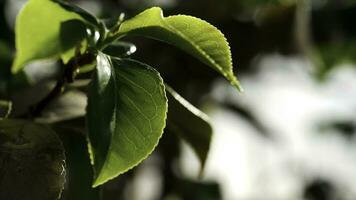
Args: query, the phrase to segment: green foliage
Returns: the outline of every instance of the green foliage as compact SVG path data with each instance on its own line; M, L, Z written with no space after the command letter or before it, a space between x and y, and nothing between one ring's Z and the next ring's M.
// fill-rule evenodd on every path
M104 183L138 164L152 152L163 132L165 125L167 106L167 102L163 82L158 72L146 65L136 61L127 59L119 59L111 58L103 54L99 54L97 60L97 67L91 85L89 86L88 101L88 125L90 144L96 175L94 186Z
M0 199L19 199L23 200L40 199L52 200L59 198L63 188L65 171L64 170L64 152L62 144L57 135L50 129L42 125L35 124L31 122L22 120L0 120L0 172L1 176L0 183Z
M207 22L195 17L184 15L176 15L167 17L163 17L163 13L161 9L157 7L154 7L143 12L131 19L123 22L117 34L120 38L122 35L133 34L137 34L163 41L173 45L187 52L219 72L225 77L236 87L240 90L242 90L240 84L234 75L233 71L230 48L223 34L216 28Z
M82 18L77 14L66 10L56 3L49 0L30 0L21 11L16 20L16 44L17 54L12 69L13 72L17 72L32 60L50 58L56 58L62 55L62 57L65 61L69 61L68 57L72 57L74 53L72 49L72 53L68 53L68 46L74 47L78 41L73 41L75 43L63 45L60 35L62 22L75 19L82 20ZM61 46L66 46L66 49L62 49ZM77 33L77 31L72 31L72 33Z
M74 187L83 179L83 185L77 189L84 192L84 196L70 189L66 193L67 198L88 198L87 194L92 194L93 199L99 199L98 190L89 188L89 184L95 187L105 183L139 164L155 149L166 127L180 136L190 144L198 156L203 168L206 161L212 134L212 129L206 115L186 101L171 88L166 86L159 73L153 68L138 61L126 58L136 51L135 45L121 40L126 35L140 35L164 41L177 47L190 54L220 73L240 90L240 85L233 73L230 49L225 37L217 28L198 18L182 15L163 17L161 8L154 7L126 21L121 17L110 28L102 21L82 9L59 0L29 0L18 16L16 23L16 41L17 53L12 68L12 72L18 72L32 61L40 59L61 59L61 73L53 90L21 117L33 119L39 123L51 124L64 142L69 165L69 187ZM62 146L56 135L50 129L25 121L1 119L0 124L0 136L8 139L0 141L0 148L7 148L7 141L17 142L27 138L40 146L30 154L40 154L44 146L56 149L57 154L51 154L50 161L56 162L64 160ZM26 149L33 146L21 148L15 145L11 147L15 154L19 154L20 161L9 162L6 166L17 165L21 167L33 164L26 172L32 172L30 177L37 176L36 172L29 170L40 170L44 167L58 172L59 168L52 169L47 167L49 163L37 159L36 155L30 158L23 158L22 152L29 153ZM47 193L37 194L36 185L28 188L24 194L30 194L33 189L33 199L47 199L35 196L38 195L58 195L63 183L63 174L45 172L51 176L50 182L55 175L61 178L50 184L43 184ZM13 175L19 179L10 180L9 175L5 182L0 182L1 186L10 181L9 188L21 183L19 175ZM0 197L12 197L13 190L7 192L0 191ZM85 74L86 80L75 81L78 73ZM92 173L88 171L89 156L94 169ZM86 149L83 138L87 139L89 154L84 153ZM69 133L82 135L79 137L62 136ZM0 168L12 174L16 172L11 169ZM3 105L7 117L10 109ZM77 126L77 118L84 121ZM2 154L1 163L6 158ZM27 174L21 178L28 179Z
M169 105L169 109L167 123L167 128L176 133L184 139L193 149L197 155L200 160L201 164L201 174L202 174L208 153L212 134L212 128L210 125L208 117L201 111L196 108L183 98L171 88L168 86L166 86L168 97Z

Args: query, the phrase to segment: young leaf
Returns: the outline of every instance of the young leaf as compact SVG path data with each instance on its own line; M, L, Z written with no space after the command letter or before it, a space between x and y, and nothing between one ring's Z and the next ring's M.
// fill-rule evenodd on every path
M66 21L75 19L83 21L82 17L75 13L67 11L58 4L50 0L29 0L20 12L16 20L16 44L17 54L11 70L15 73L22 69L26 64L35 59L54 58L58 58L60 55L65 54L68 49L61 49L61 41L60 34L61 24ZM73 33L78 32L72 30ZM75 44L72 44L74 48Z
M19 199L23 200L44 199L59 199L65 181L64 160L64 152L62 144L59 138L52 130L47 127L27 121L21 120L0 120L0 199Z
M201 111L192 105L177 93L173 89L166 85L167 94L169 106L168 114L167 119L167 128L176 133L184 139L193 149L197 155L201 163L201 169L200 174L202 174L204 168L210 145L211 138L212 134L212 128L210 125L208 117Z
M177 15L166 17L164 17L161 9L157 7L153 7L139 14L133 18L123 22L118 31L118 37L128 34L137 34L166 42L175 46L190 54L220 73L231 82L230 83L242 91L242 89L236 77L234 76L230 48L223 34L215 27L203 20L191 16L183 15Z
M97 56L97 67L92 81L89 86L88 96L87 119L87 124L89 133L90 149L92 161L94 165L96 176L93 187L100 185L134 167L149 155L153 150L157 144L163 132L165 125L167 106L167 102L164 85L159 73L152 68L146 65L136 61L128 59L115 59L101 53Z

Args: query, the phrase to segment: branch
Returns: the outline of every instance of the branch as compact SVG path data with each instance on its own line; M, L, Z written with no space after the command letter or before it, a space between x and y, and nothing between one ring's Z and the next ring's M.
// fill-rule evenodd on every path
M74 82L77 70L82 66L89 64L90 64L94 61L95 57L92 53L88 52L85 53L79 56L74 57L73 59L69 61L69 63L65 65L62 63L65 69L63 74L58 80L55 86L47 96L40 101L37 105L33 106L30 107L30 111L29 113L30 117L35 117L40 116L42 112L48 105L52 101L56 98L60 96L64 90L66 84Z

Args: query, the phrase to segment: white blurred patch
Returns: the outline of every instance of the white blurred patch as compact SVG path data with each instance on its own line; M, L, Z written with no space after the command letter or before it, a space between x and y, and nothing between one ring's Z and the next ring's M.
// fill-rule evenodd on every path
M137 200L152 200L159 199L161 193L162 185L162 176L158 168L157 169L158 161L153 154L139 166L136 173L131 186L132 191L131 189L128 199Z
M26 0L7 0L6 3L5 8L6 6L5 12L5 16L6 22L13 31L15 28L15 23L16 17L19 12L22 9L23 5L28 1ZM3 21L2 23L4 23Z
M320 83L309 74L310 63L300 58L284 57L275 54L263 57L258 64L258 72L251 76L246 76L241 79L245 92L240 94L225 81L218 82L212 95L216 99L220 101L228 101L247 108L252 111L255 115L272 134L274 139L270 140L259 136L255 128L242 118L229 110L218 108L209 112L215 132L205 174L207 180L218 180L223 191L224 199L246 199L251 200L265 199L270 200L301 199L305 183L316 177L320 177L332 182L343 194L346 199L356 195L356 155L356 146L354 141L350 141L338 134L321 134L315 126L323 122L335 119L348 120L355 120L356 102L356 66L342 66L335 69L324 83ZM196 177L198 164L191 158L195 155L185 146L182 164L185 174L191 177Z

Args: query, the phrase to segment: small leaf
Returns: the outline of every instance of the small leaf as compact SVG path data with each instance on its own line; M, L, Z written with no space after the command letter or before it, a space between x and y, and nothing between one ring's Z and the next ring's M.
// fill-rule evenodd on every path
M62 144L57 135L50 128L37 124L22 120L0 120L0 199L15 199L28 200L39 199L50 200L59 199L65 179L64 162L64 152Z
M116 57L125 57L130 55L136 52L136 46L131 43L119 41L117 41L109 45L103 49L103 53L104 53L111 56Z
M89 86L88 97L87 117L91 156L96 175L93 187L100 185L134 167L148 156L156 146L163 132L165 126L167 107L167 100L165 94L165 88L159 73L152 68L146 65L136 61L128 59L115 59L100 53L97 58L97 67L92 81Z
M209 151L212 134L212 128L209 122L208 116L192 105L177 93L173 89L166 85L167 94L169 106L167 121L167 128L176 133L184 139L193 149L197 155L201 163L201 169L200 174L202 174L205 164L207 156Z
M75 19L84 21L79 15L73 12L70 12L64 9L58 4L50 0L29 0L18 15L16 21L16 44L17 54L11 70L15 73L22 69L27 64L32 60L48 58L57 58L61 55L66 53L67 50L61 49L61 43L60 34L61 24L66 21Z
M230 83L242 91L240 84L234 75L233 70L230 48L224 36L217 28L205 21L191 16L183 15L177 15L166 17L164 17L161 9L157 7L153 7L144 11L133 18L123 22L117 34L120 37L127 34L134 34L146 36L155 39L171 44L190 54L220 73L231 82Z

